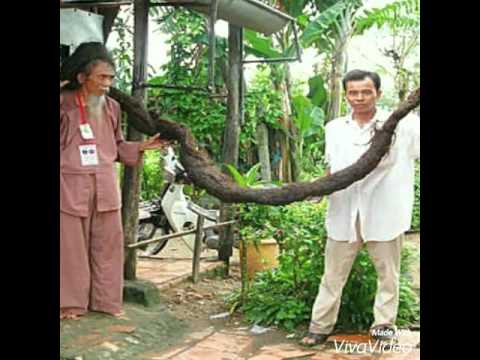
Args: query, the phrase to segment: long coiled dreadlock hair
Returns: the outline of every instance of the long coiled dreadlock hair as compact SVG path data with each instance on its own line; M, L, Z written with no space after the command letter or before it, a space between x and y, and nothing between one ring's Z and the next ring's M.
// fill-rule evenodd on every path
M112 56L104 45L99 42L89 42L80 44L72 54L72 55L65 59L60 68L60 81L68 80L70 82L63 88L66 90L78 90L82 85L78 82L77 75L80 73L84 73L89 74L92 66L99 62L105 62L111 65L115 70L115 65Z

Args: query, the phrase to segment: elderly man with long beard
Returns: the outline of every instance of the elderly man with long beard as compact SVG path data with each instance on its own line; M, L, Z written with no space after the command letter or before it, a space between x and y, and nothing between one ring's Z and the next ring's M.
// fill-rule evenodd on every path
M122 314L123 269L123 232L121 220L121 204L120 193L117 181L115 162L119 161L127 166L134 166L140 162L144 151L161 148L166 144L157 135L142 143L125 141L121 129L121 112L119 104L107 95L115 77L115 69L113 61L102 43L83 43L61 66L60 123L60 319L74 319L86 313L90 310L118 316Z

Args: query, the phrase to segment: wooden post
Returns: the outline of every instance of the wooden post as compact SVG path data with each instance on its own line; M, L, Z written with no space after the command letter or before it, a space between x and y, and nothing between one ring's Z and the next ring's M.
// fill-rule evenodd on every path
M204 216L199 215L197 220L196 231L195 241L194 246L194 250L192 270L192 279L193 283L197 283L198 281L200 266L200 259L202 240L203 234Z
M120 7L113 7L111 8L102 8L99 12L100 14L104 16L103 28L104 38L104 43L106 43L111 32L115 19L120 11Z
M228 114L224 133L223 156L223 163L232 165L238 167L240 124L240 120L241 114L240 110L241 98L240 84L243 67L242 64L242 28L229 23L228 54L229 59L228 78L228 98L227 102ZM228 276L229 270L229 259L233 253L233 239L234 229L232 225L222 229L219 253L219 259L225 262L226 266L226 273ZM233 207L229 204L222 204L221 211L220 221L226 221L232 219L233 215Z
M148 39L148 20L149 0L135 0L134 7L134 58L133 81L133 96L141 100L145 98L145 89L138 87L138 84L146 81L146 71ZM125 167L122 191L122 217L124 232L124 236L125 246L136 242L138 221L138 205L140 189L140 177L142 168L142 164L134 167ZM125 255L124 272L124 278L127 280L136 280L136 250L127 250ZM127 135L127 140L132 141L142 141L144 136L129 125Z
M228 112L224 135L223 154L223 163L238 166L239 148L240 120L240 81L242 69L242 56L240 46L242 28L229 24L228 51L229 62L228 75L228 93L227 106Z
M215 70L215 56L216 42L215 29L215 25L217 18L218 0L211 0L209 7L209 21L208 19L209 27L208 33L209 41L209 53L208 55L209 59L208 82L208 86L210 90L214 90L214 86L215 84L214 80Z

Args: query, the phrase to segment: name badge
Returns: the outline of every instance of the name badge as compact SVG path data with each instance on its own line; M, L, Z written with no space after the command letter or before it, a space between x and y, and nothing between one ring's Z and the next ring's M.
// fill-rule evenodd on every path
M90 126L90 124L81 124L80 126L80 130L82 138L85 140L89 140L94 139L93 131L92 130Z
M91 144L89 145L80 145L79 147L81 159L81 162L82 166L91 166L98 165L98 160L97 149L95 144Z

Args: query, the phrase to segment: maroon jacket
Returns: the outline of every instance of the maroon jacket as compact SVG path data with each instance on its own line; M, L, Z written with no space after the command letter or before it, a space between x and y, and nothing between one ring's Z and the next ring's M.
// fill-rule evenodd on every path
M119 104L113 98L107 97L101 121L95 120L89 121L95 137L97 149L99 164L95 166L81 166L79 145L85 144L79 130L80 118L80 110L76 102L75 92L66 90L63 94L63 100L60 106L60 210L73 216L88 217L88 201L89 177L94 175L96 180L97 211L102 212L120 209L121 205L120 193L116 173L115 161L119 161L129 166L137 165L142 157L139 149L140 143L125 141L121 129L121 112Z

